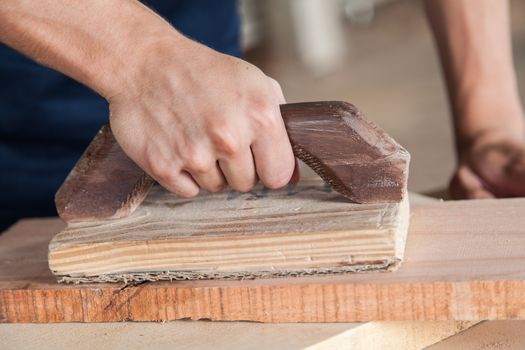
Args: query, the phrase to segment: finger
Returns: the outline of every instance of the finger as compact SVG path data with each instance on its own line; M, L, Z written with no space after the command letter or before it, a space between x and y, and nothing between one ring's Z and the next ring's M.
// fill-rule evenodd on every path
M295 158L295 166L290 180L289 183L293 184L297 184L300 180L300 176L301 176L299 163L297 158Z
M169 191L179 196L179 197L188 198L196 196L199 192L199 187L190 174L185 171L179 171L172 174L165 174L161 176L154 177L159 183L162 186Z
M492 199L496 197L490 192L484 189L480 188L478 189L474 189L467 194L467 199Z
M284 123L278 109L274 112L276 116L265 117L270 121L263 122L257 137L251 146L258 177L265 186L273 189L280 188L288 184L294 171L295 165L295 159L289 139L284 126Z
M458 180L460 185L463 189L465 199L486 199L495 197L484 185L480 177L473 172L469 167L464 166L459 169L458 174Z
M453 178L450 185L451 194L454 199L486 199L495 197L491 192L484 187L481 180L471 169L466 166L460 166L460 167Z
M200 187L210 192L216 192L220 191L226 187L226 181L218 164L216 161L209 171L203 173L201 172L190 172L193 178Z
M257 179L254 162L251 152L250 153L248 148L247 150L230 157L219 160L219 165L228 184L234 189L241 192L246 192L252 189L257 182Z

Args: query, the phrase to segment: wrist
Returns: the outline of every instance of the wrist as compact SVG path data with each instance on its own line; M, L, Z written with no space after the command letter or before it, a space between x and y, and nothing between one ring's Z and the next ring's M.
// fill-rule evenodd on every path
M119 79L113 82L110 89L103 95L108 102L120 96L124 96L134 99L139 98L148 90L153 89L153 85L163 84L164 79L167 78L178 85L183 85L186 80L192 75L187 68L189 62L195 65L196 55L194 51L200 45L180 34L173 27L168 27L154 35L147 37L141 36L140 42L133 46L133 53L126 64L120 68Z
M491 88L486 93L478 91L469 95L464 97L461 108L454 113L454 122L456 137L456 143L459 155L465 149L471 148L474 144L490 142L505 139L523 142L525 134L525 121L520 100L516 91L502 91L495 88ZM498 91L498 96L495 96L495 91Z
M175 30L170 24L140 3L130 3L129 9L122 9L123 12L129 11L128 15L124 13L118 18L127 18L125 22L112 25L117 33L106 39L100 44L110 48L103 57L97 57L88 73L85 83L109 101L117 95L128 94L140 89L143 84L149 67L153 65L158 66L158 58L162 56L166 57L170 55L172 60L184 50L185 42L190 41Z
M513 119L509 119L513 122L503 123L499 125L479 125L475 128L456 135L456 145L458 156L458 158L461 158L466 154L489 145L494 145L504 143L524 144L525 140L525 124L522 119L517 118Z

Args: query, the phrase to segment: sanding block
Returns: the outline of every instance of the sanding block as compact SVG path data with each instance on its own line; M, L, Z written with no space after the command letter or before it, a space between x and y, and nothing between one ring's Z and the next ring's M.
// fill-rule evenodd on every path
M203 192L193 199L182 199L153 184L153 180L125 155L115 140L108 125L101 129L56 194L56 203L59 214L69 225L54 237L49 246L49 265L53 273L65 282L136 282L179 279L244 278L314 275L396 269L403 257L409 220L407 189L409 153L382 130L364 118L355 106L344 102L313 102L282 105L281 112L295 155L313 169L320 177L273 191L260 186L246 193L229 190L214 194Z
M406 193L410 154L385 132L364 118L354 105L344 102L312 102L281 105L281 113L296 157L302 160L336 191L353 203L367 203L400 202ZM125 154L116 141L108 123L101 129L70 173L58 191L55 198L57 210L61 218L67 222L73 222L126 217L136 209L145 198L154 181Z

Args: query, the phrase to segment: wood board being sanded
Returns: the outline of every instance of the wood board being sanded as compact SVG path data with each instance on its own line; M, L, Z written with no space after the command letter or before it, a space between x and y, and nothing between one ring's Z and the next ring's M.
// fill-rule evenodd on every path
M245 320L265 322L343 322L385 320L444 320L525 319L525 215L525 198L419 203L411 197L411 220L404 263L394 272L245 280L199 280L145 283L138 285L127 285L123 283L59 284L47 267L47 249L51 238L65 226L59 219L31 219L21 221L0 237L0 322L90 322L129 321L163 321L180 319Z
M395 269L403 258L409 219L408 197L398 203L357 204L348 202L319 179L315 179L274 191L259 187L249 193L227 192L213 194L205 193L193 199L181 199L159 187L153 189L141 206L130 216L116 220L70 223L67 228L55 236L49 245L49 264L52 271L65 282L107 282L218 278L243 278L308 275Z

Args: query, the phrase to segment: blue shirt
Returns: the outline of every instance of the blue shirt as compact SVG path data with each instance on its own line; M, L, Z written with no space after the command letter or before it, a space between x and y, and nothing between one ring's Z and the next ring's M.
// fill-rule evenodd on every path
M22 217L46 216L55 215L54 194L99 128L108 120L108 106L106 101L88 88L57 72L41 66L4 45L0 45L0 230ZM185 35L221 52L236 56L240 56L239 37L239 21L235 0L210 1L206 0L151 0L143 2L153 9Z

